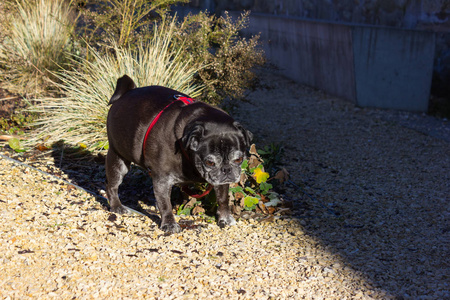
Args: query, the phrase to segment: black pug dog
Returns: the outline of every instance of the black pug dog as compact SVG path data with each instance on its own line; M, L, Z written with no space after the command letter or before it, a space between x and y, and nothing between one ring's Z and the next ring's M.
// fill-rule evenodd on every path
M161 215L161 230L170 233L176 233L182 230L175 220L170 200L172 186L183 185L197 182L210 184L216 192L218 205L217 214L219 227L237 224L230 212L228 197L229 184L239 181L242 163L245 158L253 135L222 110L201 102L197 102L182 93L160 86L152 86L137 88L131 78L125 75L118 79L115 91L108 104L112 104L107 117L107 129L109 148L106 159L107 194L112 212L121 214L129 212L122 204L118 196L118 188L129 169L131 162L151 171L157 205Z

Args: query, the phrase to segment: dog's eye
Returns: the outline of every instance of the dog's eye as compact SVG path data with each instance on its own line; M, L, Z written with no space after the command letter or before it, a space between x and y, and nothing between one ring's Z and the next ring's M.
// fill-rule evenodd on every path
M234 160L234 163L239 164L243 162L243 157L241 157L239 158Z
M214 167L215 166L215 162L210 160L206 160L205 163L206 165L210 167Z

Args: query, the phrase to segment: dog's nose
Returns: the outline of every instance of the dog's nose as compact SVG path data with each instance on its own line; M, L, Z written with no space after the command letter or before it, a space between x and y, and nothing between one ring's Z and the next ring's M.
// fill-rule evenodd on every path
M224 175L227 175L231 173L231 167L229 166L223 166L221 170Z

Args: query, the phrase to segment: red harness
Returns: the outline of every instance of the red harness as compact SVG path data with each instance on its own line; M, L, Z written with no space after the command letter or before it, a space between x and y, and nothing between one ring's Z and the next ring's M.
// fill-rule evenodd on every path
M145 157L145 150L146 142L150 132L165 110L167 109L173 104L179 101L182 101L185 105L189 105L195 102L195 100L191 98L185 97L178 95L173 96L176 100L171 102L160 111L155 117L149 126L145 135L143 145L143 154Z
M148 137L152 129L155 125L165 110L169 108L173 104L180 101L187 105L194 104L195 100L191 98L179 95L174 95L175 100L171 102L167 105L158 113L150 124L146 132L144 139L142 151L144 158L145 156L145 148ZM183 191L190 196L196 198L201 198L207 195L212 189L212 185L208 184L207 189L201 194L194 194L194 192L186 186L181 187ZM187 153L180 143L181 151L187 160L191 162L189 157Z

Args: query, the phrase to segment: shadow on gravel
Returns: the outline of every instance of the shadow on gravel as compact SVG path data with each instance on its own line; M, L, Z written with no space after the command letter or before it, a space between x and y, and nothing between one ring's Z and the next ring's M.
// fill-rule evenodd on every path
M56 143L53 147L51 154L55 163L55 167L68 176L71 182L90 192L94 193L97 201L102 205L104 209L109 211L109 206L106 195L105 155L94 155L88 151L62 143ZM160 218L154 212L148 212L141 204L154 207L155 203L151 178L146 171L137 166L132 165L130 171L125 177L119 188L119 195L121 200L124 205L142 213L152 219L155 223L160 224Z
M385 135L360 128L366 134L344 133L341 141L337 140L327 143L328 134L315 133L317 137L309 137L301 149L290 149L301 159L293 164L303 171L290 180L294 182L291 194L296 205L305 208L304 201L309 204L309 210L293 207L300 214L294 217L299 219L303 232L318 241L321 249L338 256L345 265L353 269L351 273L367 282L373 287L386 291L392 299L450 299L450 225L449 221L450 181L450 144L389 124L383 131L400 130ZM331 270L342 272L342 267L330 265ZM357 141L358 136L364 136L364 140ZM308 149L314 143L314 148Z
M367 108L359 108L343 100L303 86L270 72L261 74L262 85L249 95L249 103L238 103L235 117L261 141L254 141L258 148L273 143L281 143L284 147L283 165L291 175L292 185L286 187L286 196L292 200L301 231L318 243L304 245L317 253L325 251L342 262L341 266L328 265L328 271L347 274L361 278L373 287L385 291L390 298L403 299L450 299L450 143L444 138L450 129L450 123L444 119L439 120L422 114L386 111ZM307 258L313 260L319 257L313 253L309 256L298 257L299 261ZM298 249L301 254L306 249Z

